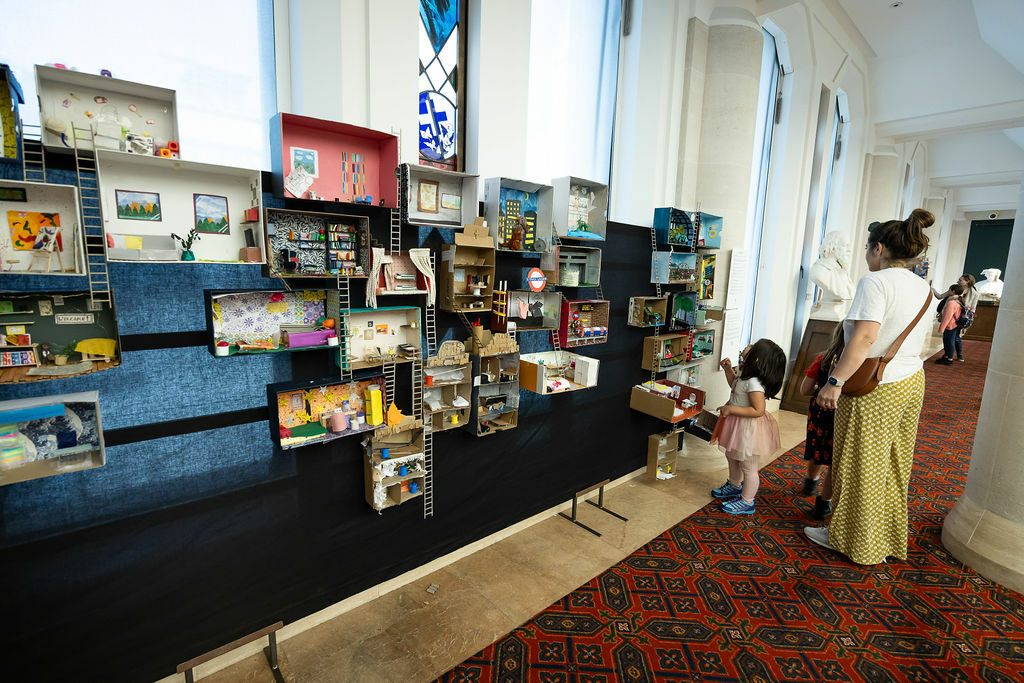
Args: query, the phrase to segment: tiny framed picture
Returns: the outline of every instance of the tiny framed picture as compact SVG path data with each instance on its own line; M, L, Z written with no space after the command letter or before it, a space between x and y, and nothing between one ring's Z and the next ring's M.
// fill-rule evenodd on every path
M150 221L162 221L160 199L159 193L120 190L115 189L115 200L118 219Z
M442 193L441 198L441 208L446 209L451 209L456 210L461 209L461 196L456 194Z
M294 147L290 147L291 169L301 168L309 175L315 178L319 177L318 168L318 154L317 150Z
M418 197L417 206L419 211L426 213L439 213L438 205L439 183L436 181L424 180L420 180L418 188Z
M195 226L196 231L200 233L217 234L229 234L228 199L222 196L194 193L194 204Z

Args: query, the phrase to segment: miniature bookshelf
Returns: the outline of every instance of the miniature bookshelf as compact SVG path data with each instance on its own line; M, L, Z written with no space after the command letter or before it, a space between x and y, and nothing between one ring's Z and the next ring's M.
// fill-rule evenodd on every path
M269 208L264 211L264 227L268 252L264 275L268 277L293 278L335 278L339 275L351 278L365 278L369 270L369 218L359 216Z
M608 339L608 329L610 313L610 302L605 300L562 300L561 312L558 333L561 346L568 348L605 343Z
M440 290L439 304L442 310L458 313L485 313L491 310L493 301L495 268L495 249L486 227L478 223L465 226L464 230L454 234L454 244L443 244L438 275Z
M0 231L0 275L16 274L86 276L83 236L80 227L79 194L76 186L9 180L0 180L0 215L5 221L5 228Z
M567 176L552 180L553 196L553 212L555 232L560 239L587 241L602 241L606 239L607 227L608 185L571 176Z
M552 186L499 177L487 179L485 183L485 203L487 224L491 229L495 248L500 251L523 252L548 252L552 246L552 211L553 191Z

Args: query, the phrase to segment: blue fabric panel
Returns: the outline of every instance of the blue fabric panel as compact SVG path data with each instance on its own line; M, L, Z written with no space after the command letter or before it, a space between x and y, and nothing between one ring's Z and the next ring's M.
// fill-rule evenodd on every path
M106 466L24 482L3 488L3 511L7 541L12 544L26 538L35 539L212 496L295 475L294 455L276 453L268 432L268 422L253 423L108 448Z

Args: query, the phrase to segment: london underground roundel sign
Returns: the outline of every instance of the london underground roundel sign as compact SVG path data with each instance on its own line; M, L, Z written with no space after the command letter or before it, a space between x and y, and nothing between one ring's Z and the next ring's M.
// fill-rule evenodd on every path
M540 269L535 267L530 269L527 275L527 283L532 291L537 292L543 291L547 284L547 277Z

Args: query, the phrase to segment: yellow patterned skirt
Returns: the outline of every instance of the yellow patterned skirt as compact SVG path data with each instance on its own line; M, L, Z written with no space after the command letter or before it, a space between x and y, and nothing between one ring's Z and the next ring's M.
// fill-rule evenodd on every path
M841 396L836 409L832 472L834 491L834 510L829 527L829 543L856 563L868 565L884 562L888 556L906 560L908 540L908 519L907 498L919 418L923 404L925 380L923 370L902 381L878 385L872 392L860 397Z

